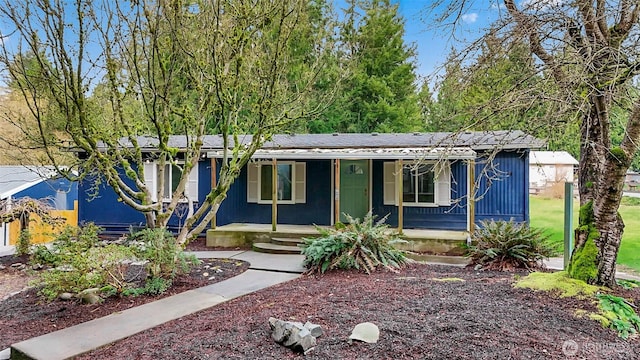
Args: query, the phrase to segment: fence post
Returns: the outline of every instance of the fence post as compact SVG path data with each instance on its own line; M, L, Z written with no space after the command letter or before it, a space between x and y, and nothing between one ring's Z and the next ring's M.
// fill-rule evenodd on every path
M564 270L567 270L570 261L573 248L573 183L569 182L565 182L564 205Z

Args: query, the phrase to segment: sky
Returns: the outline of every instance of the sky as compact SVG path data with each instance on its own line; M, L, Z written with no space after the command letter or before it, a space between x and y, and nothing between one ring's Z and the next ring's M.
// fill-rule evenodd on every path
M470 0L465 3L470 5L461 13L461 19L456 28L455 35L450 27L445 28L437 26L434 20L435 16L434 12L429 12L428 8L432 2L428 0L391 0L392 3L398 4L400 14L405 20L405 40L407 44L412 44L416 46L417 56L415 60L417 74L421 79L427 77L432 87L437 80L436 76L438 72L442 74L440 70L452 48L462 49L465 43L459 39L475 39L481 35L484 29L495 20L503 9L496 5L501 0ZM344 0L334 0L337 9L344 8ZM542 1L558 1L556 0L538 0ZM537 0L521 0L525 2ZM2 79L0 79L0 86L2 86Z
M484 1L469 1L470 6L462 12L460 21L454 35L450 27L437 27L434 20L435 14L427 9L431 2L426 0L391 0L399 6L399 11L405 20L405 41L416 45L417 54L416 63L416 69L419 76L423 77L435 75L445 62L452 48L461 49L465 44L464 40L474 40L481 36L486 28L497 19L502 9L498 6L496 0Z

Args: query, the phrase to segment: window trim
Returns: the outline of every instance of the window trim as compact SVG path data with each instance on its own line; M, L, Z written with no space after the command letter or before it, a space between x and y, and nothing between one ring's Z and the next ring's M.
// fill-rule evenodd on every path
M296 175L295 172L295 162L291 161L277 161L276 168L281 165L286 165L290 166L291 174L291 186L290 184L291 192L291 200L277 199L277 204L295 204L296 195L295 192ZM270 204L274 201L271 199L262 199L262 166L267 166L271 167L274 165L270 162L260 162L258 165L258 204ZM277 169L276 170L276 176L277 174ZM271 188L271 185L268 187ZM275 185L278 186L279 184ZM272 174L273 177L273 171Z
M432 167L429 171L433 173L433 177L432 181L433 187L433 202L407 201L403 199L403 206L412 207L438 207L438 188L437 163L428 161L421 161L419 162L411 162L407 164L404 164L402 171L403 171L402 180L400 181L404 181L404 170L406 169L415 173L411 175L415 180L415 187L414 200L417 200L419 196L419 192L417 190L419 181L418 180L420 175L412 170L414 166L419 167L417 166L427 165ZM403 188L403 196L404 194L404 186Z
M198 181L199 175L198 173L199 163L196 163L189 174L183 195L178 201L179 203L198 202ZM144 162L145 170L145 182L152 194L152 201L156 202L158 199L159 170L160 164L156 161ZM161 194L161 203L168 203L172 201L173 190L171 191L169 197L165 197L165 193ZM174 164L167 162L163 166L184 165L185 161L183 160L178 160ZM168 184L165 183L165 191L166 191ZM192 197L191 191L195 193Z
M291 200L277 200L277 204L299 204L306 203L306 162L294 161L278 161L276 165L289 165L291 168ZM247 164L247 203L272 204L273 199L262 199L262 171L261 166L273 166L272 161L255 161Z
M426 164L434 164L434 203L403 202L403 207L430 207L451 206L452 202L451 197L452 186L451 173L451 161L447 160L439 161L416 161L408 162L408 166L419 163ZM398 191L399 193L398 172L398 166L399 162L397 161L387 161L383 162L383 205L392 205L399 206Z

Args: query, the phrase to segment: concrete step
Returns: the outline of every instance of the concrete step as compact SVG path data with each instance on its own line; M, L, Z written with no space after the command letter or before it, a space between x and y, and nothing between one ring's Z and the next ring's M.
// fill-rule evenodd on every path
M270 243L265 243L260 242L252 244L253 251L265 253L276 254L297 254L297 255L301 254L302 249L300 247L296 246L281 245Z
M417 261L429 263L442 264L462 266L468 265L469 259L463 256L457 256L437 255L408 252L407 257Z
M305 242L300 238L295 238L275 237L271 237L271 241L270 241L272 244L290 246L296 246L299 244L301 244Z

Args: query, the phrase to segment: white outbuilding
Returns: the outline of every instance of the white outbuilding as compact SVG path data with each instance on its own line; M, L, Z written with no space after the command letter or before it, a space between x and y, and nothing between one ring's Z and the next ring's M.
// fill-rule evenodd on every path
M529 169L530 191L535 192L559 183L570 182L574 182L574 172L575 168L579 163L572 155L565 151L531 151L529 158Z

